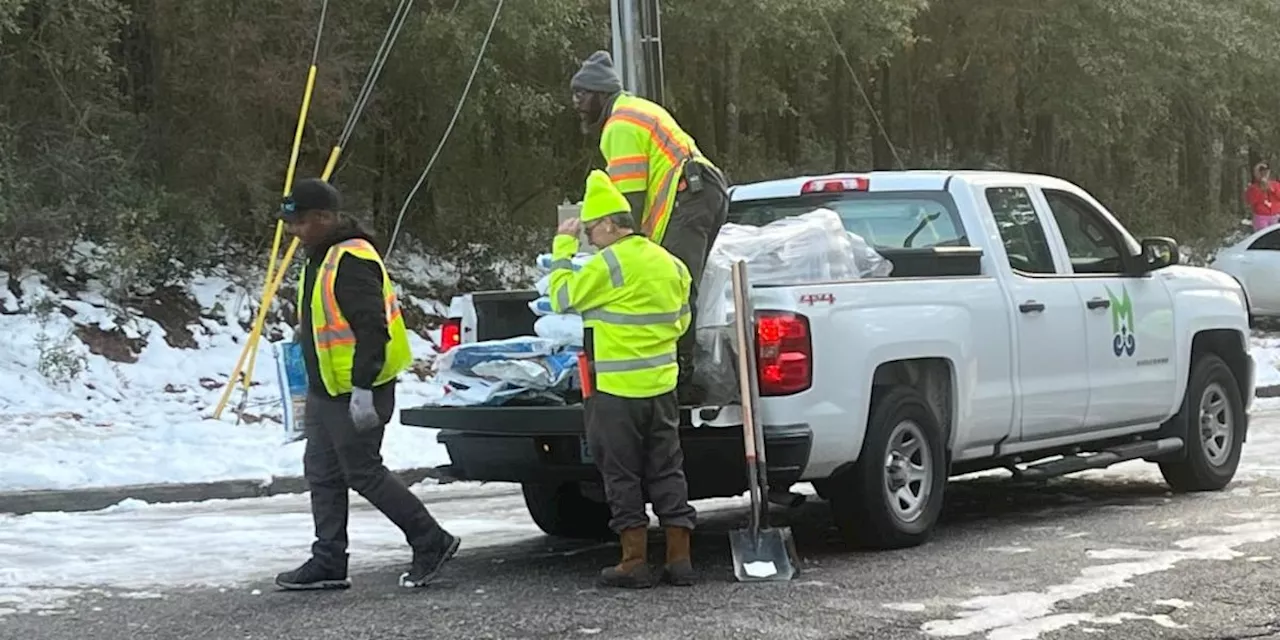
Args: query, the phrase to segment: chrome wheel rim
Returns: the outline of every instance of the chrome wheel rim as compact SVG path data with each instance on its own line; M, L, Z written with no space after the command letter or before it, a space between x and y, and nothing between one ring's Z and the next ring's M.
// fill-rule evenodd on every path
M1231 454L1234 436L1233 431L1234 418L1224 387L1218 383L1211 383L1205 389L1200 400L1199 429L1202 449L1209 464L1216 467L1224 465Z
M934 473L930 448L922 427L913 420L903 420L892 428L884 465L884 487L885 497L896 518L903 522L911 522L919 518L927 506L931 495L932 478Z

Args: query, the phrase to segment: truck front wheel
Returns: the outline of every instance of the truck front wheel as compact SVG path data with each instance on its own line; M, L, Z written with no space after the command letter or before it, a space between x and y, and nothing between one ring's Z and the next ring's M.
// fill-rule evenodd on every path
M1245 433L1246 419L1244 406L1235 377L1228 365L1217 355L1205 352L1193 361L1183 405L1178 413L1170 421L1178 435L1183 436L1185 454L1177 460L1160 463L1160 471L1170 487L1179 492L1213 491L1222 489L1232 480L1239 465Z
M843 538L852 546L878 549L892 549L916 546L928 540L940 515L948 474L942 428L928 403L919 390L906 386L897 386L874 395L863 446L857 463L841 471L824 483L824 492L829 493L833 518Z
M524 483L522 488L525 504L534 522L546 534L559 537L581 539L606 539L612 535L608 527L611 512L606 504L594 501L583 495L578 482L569 482L560 484Z

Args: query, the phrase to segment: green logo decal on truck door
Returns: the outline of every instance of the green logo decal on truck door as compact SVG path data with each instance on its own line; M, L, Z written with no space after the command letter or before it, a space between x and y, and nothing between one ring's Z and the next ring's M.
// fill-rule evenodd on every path
M1132 303L1126 288L1122 284L1122 295L1118 298L1107 286L1106 290L1109 298L1113 331L1113 339L1112 348L1116 357L1133 356L1136 350L1136 339L1134 333L1135 324Z

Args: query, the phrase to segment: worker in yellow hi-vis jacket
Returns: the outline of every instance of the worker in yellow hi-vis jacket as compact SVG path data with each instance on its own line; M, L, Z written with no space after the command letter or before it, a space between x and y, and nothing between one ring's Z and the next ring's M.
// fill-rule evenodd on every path
M574 217L562 223L554 240L549 293L555 313L579 313L584 321L584 345L589 363L583 377L586 437L603 481L611 513L610 527L619 534L623 552L619 564L603 569L599 581L606 586L636 588L653 586L646 554L648 521L645 493L666 533L666 562L662 577L671 584L691 585L695 578L690 558L690 536L697 512L689 503L679 432L679 412L675 392L678 374L677 340L689 332L691 317L687 301L690 282L688 270L679 259L636 231L629 204L604 172L596 170L589 176L580 219ZM570 262L579 247L578 238L581 226L598 252L576 273Z
M599 50L586 59L571 81L574 106L582 121L584 133L600 133L600 145L612 183L623 193L642 228L638 230L685 262L693 279L689 302L694 314L694 326L679 340L679 396L681 404L698 404L704 393L694 385L694 353L696 345L696 312L698 288L708 255L728 212L727 182L722 172L700 152L694 140L661 105L625 92L609 53Z

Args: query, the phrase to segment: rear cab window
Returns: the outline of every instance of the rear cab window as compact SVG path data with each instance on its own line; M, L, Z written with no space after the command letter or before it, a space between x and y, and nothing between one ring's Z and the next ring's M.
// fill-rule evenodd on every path
M970 246L954 201L950 194L942 191L920 191L864 192L815 193L776 199L736 201L731 203L727 221L741 225L762 226L784 218L808 213L819 208L830 209L839 215L846 230L856 234L878 249L899 249Z

